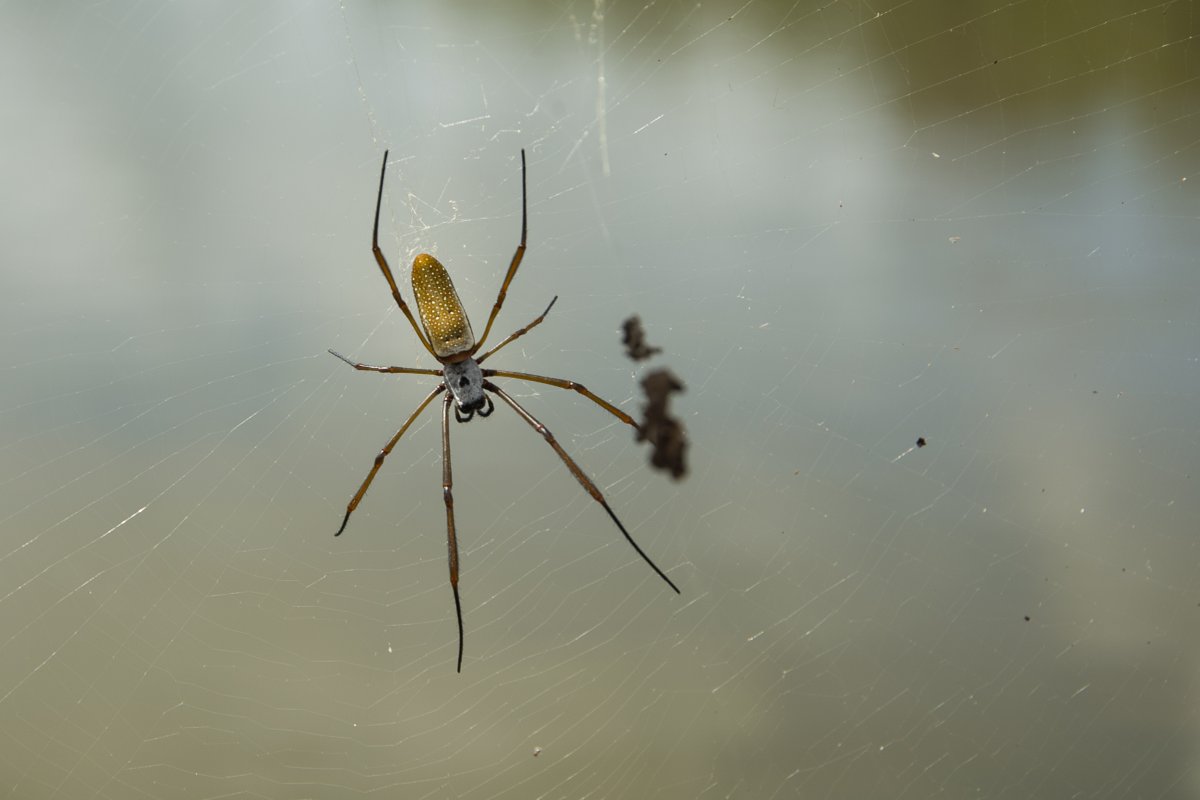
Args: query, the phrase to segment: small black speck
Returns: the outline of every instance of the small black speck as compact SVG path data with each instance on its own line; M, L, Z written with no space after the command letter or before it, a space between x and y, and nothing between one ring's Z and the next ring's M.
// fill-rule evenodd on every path
M1031 619L1032 618L1028 615L1025 615L1024 617L1024 621L1029 622Z
M916 445L918 448L922 448L926 446L927 442L924 437L919 437L916 441Z

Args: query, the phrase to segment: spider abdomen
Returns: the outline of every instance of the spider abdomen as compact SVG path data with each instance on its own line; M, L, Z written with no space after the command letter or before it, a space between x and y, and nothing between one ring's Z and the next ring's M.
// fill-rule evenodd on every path
M423 253L414 258L412 269L412 284L421 320L435 354L438 358L443 359L471 351L475 346L475 340L471 326L448 272L442 264L431 255Z

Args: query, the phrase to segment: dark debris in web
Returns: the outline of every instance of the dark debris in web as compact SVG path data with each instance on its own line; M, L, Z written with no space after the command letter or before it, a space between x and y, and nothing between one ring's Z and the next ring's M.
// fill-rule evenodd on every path
M662 352L661 348L648 345L645 340L645 332L639 316L633 315L622 323L622 330L623 336L622 343L625 347L628 357L635 361L645 360L658 353Z
M653 468L670 473L673 479L678 480L686 475L688 441L683 424L670 413L670 401L672 394L684 392L685 386L669 369L659 368L646 373L640 382L646 401L642 408L642 418L635 440L649 442L651 446L650 463ZM623 339L627 354L633 361L641 361L661 352L661 348L648 345L645 340L645 333L639 317L634 315L622 323Z
M673 479L680 480L687 472L686 451L688 444L682 423L671 415L668 407L671 394L684 391L684 385L666 368L649 372L640 382L648 402L643 407L642 429L637 434L638 441L650 441L652 448L650 463L654 468L670 472Z

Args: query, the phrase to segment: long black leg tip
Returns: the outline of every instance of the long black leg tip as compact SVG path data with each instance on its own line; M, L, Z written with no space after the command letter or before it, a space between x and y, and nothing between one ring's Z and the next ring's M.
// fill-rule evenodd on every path
M674 583L641 548L625 528L612 510L605 501L601 500L601 503L605 510L629 543L643 560L654 570L656 574L674 590L676 594L681 594L680 590Z
M457 585L451 584L455 602L457 622L458 626L459 643L456 673L461 673L464 645L464 631L460 598Z
M350 514L349 510L345 516L341 525L337 531L334 535L336 537L340 536L346 528Z

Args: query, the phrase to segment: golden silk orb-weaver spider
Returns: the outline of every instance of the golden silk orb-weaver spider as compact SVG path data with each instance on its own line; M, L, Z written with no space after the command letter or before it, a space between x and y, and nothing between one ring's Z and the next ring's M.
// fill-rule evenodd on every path
M482 336L477 341L448 272L436 258L424 253L417 255L412 264L412 286L422 325L420 327L401 295L387 261L378 244L379 222L388 152L383 157L372 238L372 252L396 302L426 350L443 366L437 369L360 364L334 351L328 351L357 370L381 373L431 375L443 380L426 396L374 459L373 466L347 506L343 522L334 536L340 536L384 462L409 427L434 399L443 394L442 419L443 496L446 512L449 574L455 605L458 630L457 672L461 672L464 640L463 616L459 590L459 561L453 502L449 419L452 406L457 423L490 416L495 407L489 393L496 396L513 409L520 418L541 435L588 494L601 505L635 551L677 594L680 590L637 544L608 504L598 487L563 449L549 429L489 378L497 377L532 382L575 391L640 432L641 428L633 418L574 381L520 372L486 369L479 366L496 352L542 323L557 299L556 295L542 314L476 358L490 332L526 250L527 218L525 152L522 148L522 224L520 240L501 285Z

